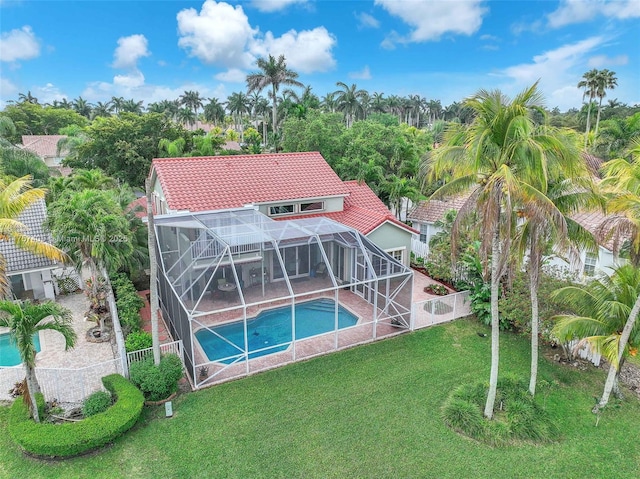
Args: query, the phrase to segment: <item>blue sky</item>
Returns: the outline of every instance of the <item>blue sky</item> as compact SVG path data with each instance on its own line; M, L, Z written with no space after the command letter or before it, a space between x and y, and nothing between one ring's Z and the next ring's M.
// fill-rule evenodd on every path
M197 90L205 97L224 99L234 91L246 90L244 79L259 56L285 54L289 67L300 73L300 80L320 96L337 89L336 82L354 83L368 91L402 95L416 94L448 104L482 89L498 88L511 96L540 78L547 105L564 110L581 105L582 95L576 86L583 73L592 68L607 68L616 72L619 86L607 96L629 104L640 103L640 0L483 1L479 0L383 0L339 1L320 0L220 1L54 1L0 0L0 107L28 90L42 102L82 97L94 103L119 96L148 102L176 98L186 90Z

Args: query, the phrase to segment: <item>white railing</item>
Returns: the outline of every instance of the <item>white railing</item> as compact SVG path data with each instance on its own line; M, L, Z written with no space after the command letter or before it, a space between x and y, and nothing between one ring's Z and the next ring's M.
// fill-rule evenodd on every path
M419 239L412 238L411 245L411 250L416 258L427 258L429 253L429 247L427 243L420 242Z
M161 355L171 353L178 355L183 363L184 365L184 353L182 341L178 340L170 343L161 344L160 349ZM129 365L133 362L142 360L153 355L153 348L148 348L146 349L134 351L127 353L127 360Z
M36 367L36 376L44 397L48 401L55 400L59 402L81 402L93 392L104 389L101 379L105 376L116 373L122 374L122 364L119 358L77 369L57 368L42 368ZM9 390L18 382L22 381L26 375L23 366L0 368L0 400L11 400Z
M225 245L212 239L198 239L192 243L192 255L194 258L203 259L214 258L220 255L224 251ZM244 244L230 245L230 254L241 254L246 253L259 252L261 248L261 242L253 242Z
M471 314L470 306L469 291L463 291L423 301L412 303L412 324L411 329L413 330L444 323L467 316Z

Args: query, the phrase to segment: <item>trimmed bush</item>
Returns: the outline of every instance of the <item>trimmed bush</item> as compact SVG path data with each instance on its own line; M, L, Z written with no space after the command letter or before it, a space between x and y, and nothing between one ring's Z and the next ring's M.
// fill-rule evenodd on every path
M103 446L133 427L141 414L144 403L144 398L141 392L128 380L118 374L114 374L101 378L105 388L111 392L116 399L115 403L107 410L78 422L60 424L42 423L35 423L29 416L29 412L21 398L16 399L11 408L9 418L9 431L14 440L29 454L45 457L69 457L85 453Z
M132 331L127 337L125 341L125 347L127 352L136 351L151 348L153 344L151 334L145 331Z
M152 357L132 363L130 367L130 375L131 381L142 391L147 401L157 401L164 400L172 394L177 391L177 384L183 373L180 358L174 354L168 354L162 357L159 365L155 366Z
M107 410L112 404L112 396L108 392L102 391L96 391L85 399L83 402L82 412L85 418L101 413Z

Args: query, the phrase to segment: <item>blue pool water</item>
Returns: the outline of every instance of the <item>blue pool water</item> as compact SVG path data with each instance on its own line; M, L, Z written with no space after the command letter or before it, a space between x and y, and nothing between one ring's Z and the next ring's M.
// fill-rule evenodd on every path
M0 366L5 366L5 367L18 365L22 362L16 346L10 341L10 336L7 332L3 334L0 334ZM36 332L34 336L34 344L37 352L40 352L40 345L39 336Z
M262 311L256 317L247 320L248 343L249 359L278 352L286 349L292 340L292 327L291 306ZM215 361L242 354L244 350L244 325L242 320L212 328L217 335L207 329L198 330L195 335L210 361ZM335 330L335 302L330 299L319 299L295 305L296 327L296 339L301 339ZM355 325L359 319L340 305L338 305L338 325L340 329ZM234 358L222 360L225 363L232 363Z

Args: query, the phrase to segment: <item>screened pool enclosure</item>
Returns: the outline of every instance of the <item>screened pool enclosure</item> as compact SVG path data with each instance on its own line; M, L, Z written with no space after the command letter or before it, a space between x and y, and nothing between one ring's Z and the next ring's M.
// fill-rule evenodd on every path
M196 387L210 384L402 332L410 327L412 284L412 271L384 252L357 231L323 217L282 221L276 221L250 208L201 213L186 213L157 216L155 221L158 249L158 279L162 314L174 338L183 340L187 369Z

